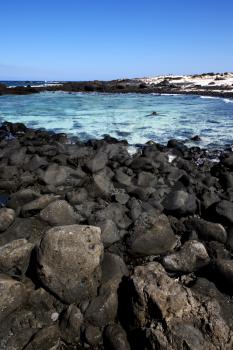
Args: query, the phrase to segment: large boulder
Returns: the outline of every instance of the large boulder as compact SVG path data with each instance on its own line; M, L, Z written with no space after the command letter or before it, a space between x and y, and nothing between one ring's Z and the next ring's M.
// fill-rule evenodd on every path
M177 349L203 350L226 349L231 348L233 334L230 324L222 313L221 307L217 299L213 298L213 295L197 295L193 290L182 285L179 281L168 276L162 266L156 262L152 262L142 266L137 266L130 280L131 290L129 305L131 303L131 325L135 330L135 334L142 332L146 327L146 341L150 349L166 349L170 350Z
M62 300L67 303L79 303L88 299L96 294L101 276L101 269L100 264L102 259L103 249L101 241L100 229L96 227L90 226L71 225L56 227L48 230L42 240L38 249L38 274L41 281L49 290L55 294Z
M129 244L129 251L131 255L138 256L142 256L159 255L171 250L175 247L176 243L176 238L171 227L167 217L163 214L159 214L152 216L148 215L147 213L143 213L138 219L135 223L133 235L130 239Z

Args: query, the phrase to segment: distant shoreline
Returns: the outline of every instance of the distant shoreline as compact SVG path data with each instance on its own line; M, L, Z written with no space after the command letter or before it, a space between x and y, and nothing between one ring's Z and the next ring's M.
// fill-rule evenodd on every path
M0 95L12 94L17 95L22 95L42 92L47 91L81 92L122 93L142 93L146 94L151 93L166 94L176 94L221 97L226 98L233 98L233 73L224 73L220 74L208 73L206 74L187 76L162 76L147 78L125 79L121 79L109 81L99 81L65 82L43 86L26 86L8 87L5 85L0 83Z

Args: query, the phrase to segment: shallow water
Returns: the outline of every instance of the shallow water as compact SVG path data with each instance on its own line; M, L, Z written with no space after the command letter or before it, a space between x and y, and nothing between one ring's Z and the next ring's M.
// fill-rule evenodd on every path
M0 96L0 121L22 122L31 127L38 128L44 128L77 136L83 140L91 138L101 138L105 133L120 139L127 139L130 144L146 143L149 139L165 144L170 138L187 139L197 134L201 136L202 140L198 145L203 147L220 148L233 143L233 100L228 99L181 95L131 94L102 94L98 93L88 94L83 93L45 92L45 93L26 95L21 96L13 95ZM158 115L149 115L155 110Z

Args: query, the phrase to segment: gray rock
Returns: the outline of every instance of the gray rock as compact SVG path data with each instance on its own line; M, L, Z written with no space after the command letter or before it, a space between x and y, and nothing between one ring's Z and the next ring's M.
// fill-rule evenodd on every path
M31 252L34 246L34 245L30 243L29 244L27 240L23 239L18 239L20 240L15 240L3 246L0 246L0 271L4 272L5 273L24 274L28 268Z
M208 264L210 260L207 252L204 245L200 242L193 240L185 242L185 243L178 252L168 255L163 258L163 265L166 269L170 271L191 272L195 271L203 267Z
M100 222L107 219L114 221L118 228L121 229L126 229L131 225L132 221L128 218L127 214L128 210L125 207L118 203L111 203L105 208L96 212L96 222Z
M147 341L151 348L167 350L179 349L206 350L213 350L219 348L225 349L230 346L233 333L227 321L223 317L219 303L215 298L207 296L198 296L190 289L179 283L177 279L173 279L167 275L160 263L153 262L143 266L137 266L131 278L132 296L131 294L132 318L134 327L139 331L146 327L147 331Z
M94 175L93 174L93 178L95 190L98 196L99 195L104 197L108 197L111 196L114 192L114 188L113 184L110 179L106 176L106 172L103 170L98 173Z
M100 265L103 252L103 247L101 241L100 228L89 226L71 225L52 228L47 231L40 244L38 251L38 274L42 283L62 300L67 303L79 303L82 301L94 296L96 294L101 274L101 269Z
M74 205L77 204L81 204L87 200L88 196L87 190L85 188L81 188L78 190L70 192L67 194L67 198L70 204Z
M30 189L22 189L17 192L13 193L10 197L9 202L8 200L7 206L11 208L16 210L18 208L23 206L39 197L40 197L40 193Z
M104 339L108 350L129 350L131 349L129 344L127 338L126 332L124 330L120 325L116 324L111 324L106 327L104 334Z
M0 245L3 245L12 241L13 240L24 238L33 243L37 243L43 235L46 230L49 226L49 225L34 217L30 217L32 218L16 218L12 225L3 233L0 236Z
M74 343L72 344L78 343L80 336L80 328L83 322L83 316L80 310L75 305L71 304L67 309L64 314L62 318L60 323L60 327L62 338L63 339L69 344Z
M56 200L52 202L40 212L40 218L44 221L48 223L52 226L69 225L75 224L76 222L76 215L73 208L69 203L64 200Z
M228 223L233 224L233 203L226 200L223 200L216 204L215 209L215 210L217 214L222 220L223 222L227 222Z
M115 222L110 219L105 219L107 220L102 221L96 225L101 228L101 239L103 243L104 246L107 247L120 240L119 231L115 223Z
M188 193L182 190L177 190L179 191L174 191L169 193L163 202L164 209L168 212L173 214L174 215L183 216L195 213L197 208L196 199L195 195L191 194Z
M118 297L116 288L111 288L111 284L106 285L100 289L99 295L95 298L91 300L90 304L87 309L85 315L85 319L93 325L99 327L104 327L115 319L117 314L118 304Z
M106 153L100 151L98 152L97 152L93 159L89 160L86 164L87 168L93 173L95 173L101 170L106 166L108 161L108 157L107 157Z
M201 239L209 241L212 240L220 242L225 243L227 239L227 234L225 229L221 224L209 222L202 219L196 218L190 220L191 224L198 234L198 235Z
M42 176L42 180L48 185L52 185L57 186L64 184L68 176L67 168L63 166L59 166L59 165L55 163L56 164L51 164L46 170Z
M0 274L0 322L2 322L5 317L9 315L24 303L26 298L26 292L24 286L21 282L17 281L6 275L2 274Z
M135 223L134 231L129 243L130 245L129 251L131 255L138 256L145 256L162 254L173 249L176 244L176 239L167 217L163 214L158 214L154 216L151 216L145 213L143 213L138 219Z
M97 327L90 325L89 324L86 328L85 333L85 338L88 344L92 346L96 346L97 345L101 342L102 342L102 334L101 330Z
M29 202L21 207L21 215L24 217L28 217L32 216L36 214L41 210L48 206L48 204L54 201L59 198L58 196L47 194L41 196L40 197L33 200L34 201Z
M225 284L226 284L225 287L231 289L232 292L233 290L233 260L219 259L216 262L216 268L219 275L222 281L223 286Z
M60 333L58 327L55 325L47 327L40 329L25 348L23 349L27 350L36 350L34 349L43 350L52 350L59 349L60 339Z
M14 222L15 218L15 211L13 209L7 208L1 208L0 211L0 232L4 231Z
M119 284L121 281L123 276L128 276L129 272L127 267L121 257L115 254L111 253L105 252L104 257L102 263L102 283L105 284L109 284L109 283L117 288L118 288Z

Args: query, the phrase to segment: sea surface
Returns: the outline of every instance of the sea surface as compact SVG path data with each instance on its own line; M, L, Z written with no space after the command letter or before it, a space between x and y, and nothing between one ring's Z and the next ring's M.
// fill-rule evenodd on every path
M186 95L130 94L72 93L58 92L44 92L39 94L23 95L6 95L0 96L0 121L22 122L32 128L44 128L58 132L65 132L72 136L76 136L83 140L94 138L101 138L106 134L122 139L127 139L131 145L141 144L151 140L165 144L169 139L174 138L188 140L195 135L200 135L203 140L197 144L202 147L217 148L233 145L233 100L228 99ZM155 111L158 115L150 115ZM188 145L193 144L188 141Z

